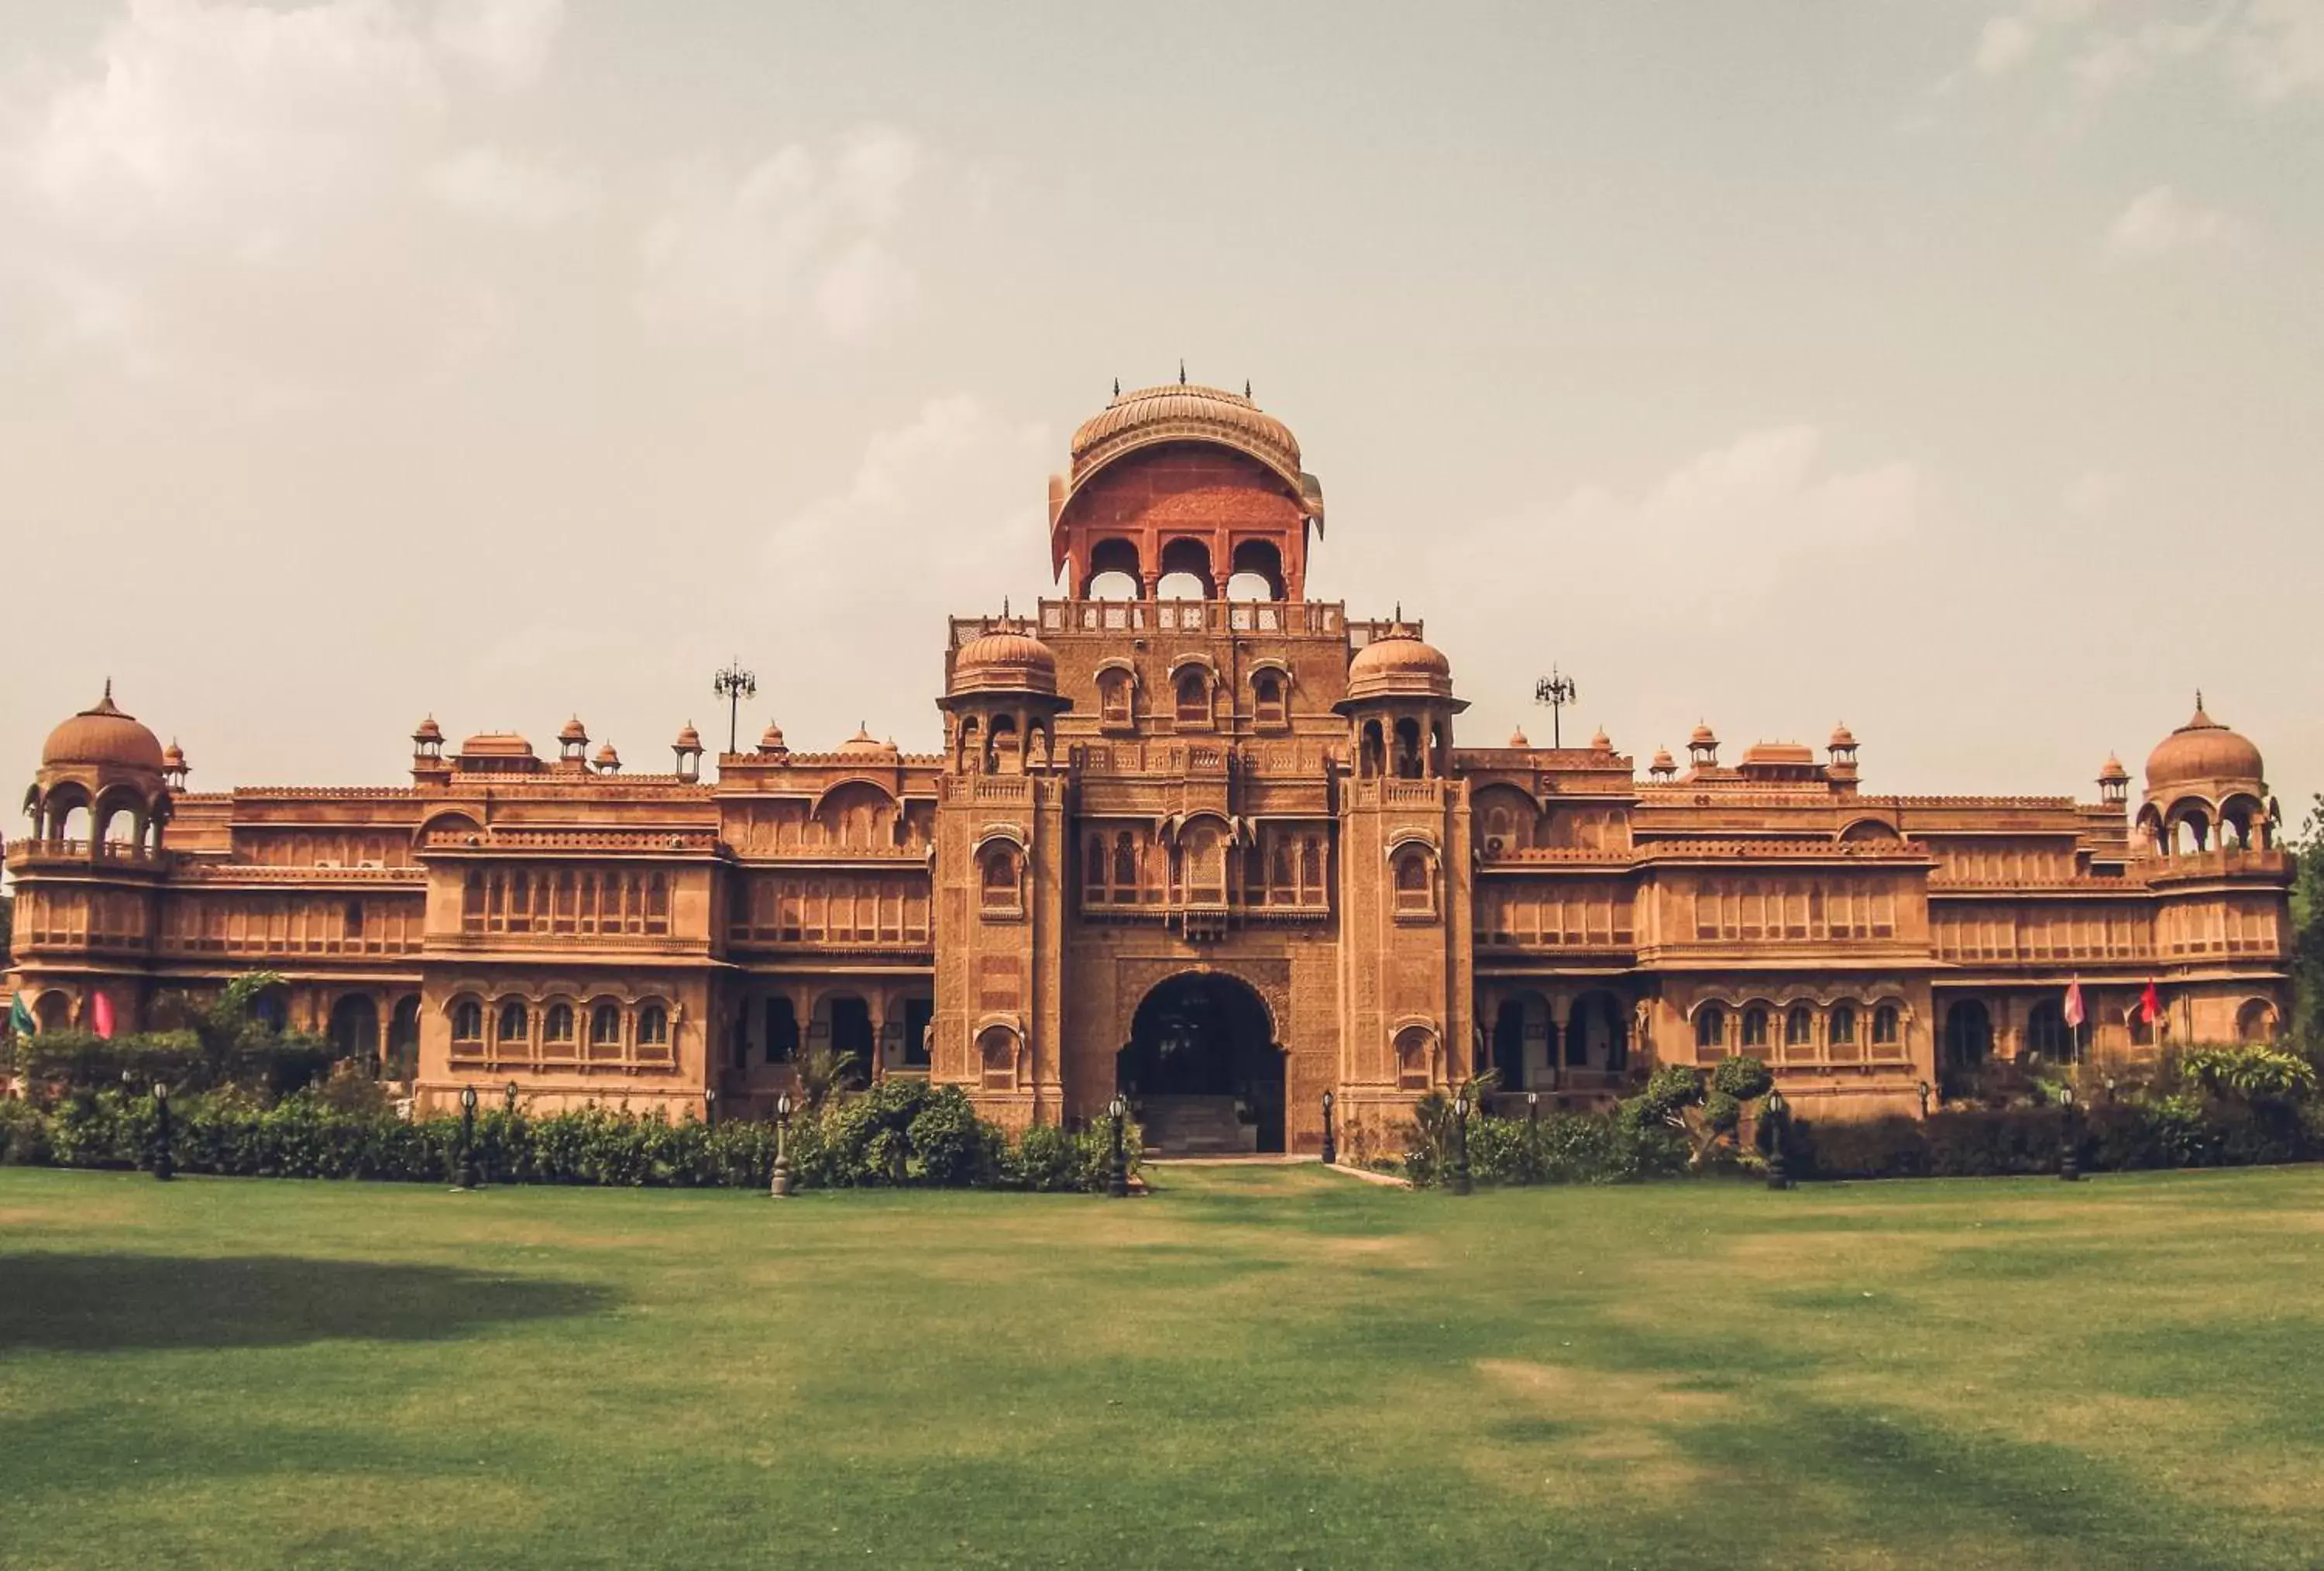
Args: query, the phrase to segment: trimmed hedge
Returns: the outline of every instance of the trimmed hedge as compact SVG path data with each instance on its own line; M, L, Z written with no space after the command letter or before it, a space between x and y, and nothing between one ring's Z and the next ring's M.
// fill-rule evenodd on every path
M1104 1188L1111 1153L1110 1132L1035 1128L1012 1146L1001 1129L979 1118L959 1087L889 1081L861 1095L792 1118L785 1152L798 1188L900 1186L1093 1191ZM385 1110L335 1106L319 1092L300 1092L267 1107L230 1094L172 1100L171 1153L180 1173L447 1182L458 1166L461 1121L454 1116L408 1122ZM475 1121L475 1154L487 1183L765 1187L775 1155L775 1125L761 1122L702 1123L595 1107L538 1117L503 1109L479 1112ZM23 1101L0 1101L0 1163L123 1169L150 1166L158 1127L154 1100L108 1089L69 1095L47 1111ZM1124 1139L1134 1170L1140 1141L1133 1126Z
M1938 1112L1924 1120L1902 1115L1860 1122L1795 1123L1787 1155L1795 1175L1820 1178L2020 1175L2055 1173L2067 1115L2060 1107ZM2087 1171L2255 1165L2324 1159L2324 1106L2281 1102L2244 1103L2180 1095L2100 1104L2075 1117L2075 1147L2079 1166Z
M1690 1145L1683 1134L1665 1125L1622 1120L1611 1114L1550 1112L1537 1120L1478 1114L1467 1125L1468 1158L1472 1182L1493 1185L1619 1183L1684 1173L1690 1166ZM1448 1132L1445 1138L1413 1138L1401 1171L1418 1187L1436 1187L1452 1181L1452 1149Z

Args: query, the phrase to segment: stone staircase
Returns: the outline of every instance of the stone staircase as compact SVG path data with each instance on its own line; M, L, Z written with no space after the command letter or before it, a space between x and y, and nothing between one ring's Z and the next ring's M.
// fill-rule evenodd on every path
M1230 1156L1255 1153L1257 1147L1257 1129L1237 1121L1232 1096L1187 1096L1155 1095L1143 1098L1139 1109L1147 1157L1195 1156Z

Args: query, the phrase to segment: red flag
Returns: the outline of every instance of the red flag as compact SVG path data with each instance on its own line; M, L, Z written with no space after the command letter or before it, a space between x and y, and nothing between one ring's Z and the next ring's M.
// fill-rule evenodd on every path
M2066 993L2063 1009L2063 1017L2069 1027L2078 1030L2084 1022L2086 1016L2082 993L2077 978L2070 982Z
M2152 1025L2160 1018L2162 1012L2158 993L2154 983L2150 978L2145 984L2140 1003L2142 1022Z
M93 1031L101 1039L109 1040L115 1033L115 1016L109 995L100 991L91 996L91 1021Z

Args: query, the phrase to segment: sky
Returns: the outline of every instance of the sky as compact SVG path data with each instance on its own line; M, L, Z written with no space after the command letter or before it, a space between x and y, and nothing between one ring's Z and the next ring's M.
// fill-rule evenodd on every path
M831 747L856 729L934 747L945 618L1047 594L1046 479L1111 388L1189 377L1253 393L1295 430L1330 503L1309 591L1378 615L1399 602L1452 661L1466 744L1550 733L1532 684L1554 664L1579 683L1567 738L1601 725L1640 762L1707 719L1727 745L1856 732L1868 790L2080 792L2111 748L2134 769L2194 703L2254 738L2293 818L2324 783L2314 598L2324 555L2324 0L1434 5L773 5L761 0L13 0L0 10L0 525L10 621L0 750L29 782L44 734L102 689L188 752L195 787L402 781L414 723L527 732L545 753L568 714L650 770L687 719L724 742L713 671L736 657L759 676L742 734L779 720L795 748Z

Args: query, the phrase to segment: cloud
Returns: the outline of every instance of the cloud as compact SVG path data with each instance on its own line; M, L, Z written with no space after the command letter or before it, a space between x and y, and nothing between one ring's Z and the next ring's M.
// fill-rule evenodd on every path
M432 32L438 48L503 88L528 86L540 76L564 20L564 0L438 0Z
M2109 224L2104 242L2109 254L2121 260L2140 260L2188 250L2237 247L2251 242L2253 232L2248 225L2232 214L2189 200L2169 185L2157 185L2136 196Z
M2144 84L2173 63L2205 54L2220 37L2225 11L2216 11L2195 22L2153 21L2126 32L2100 33L2092 37L2067 65L2069 78L2079 98L2090 104L2124 89Z
M1987 17L1978 32L1970 62L1974 76L1990 80L2016 74L2053 47L2065 84L2084 116L2104 101L2144 85L2186 63L2216 60L2230 83L2247 98L2265 106L2310 91L2324 90L2324 0L2227 0L2182 7L2181 14L2125 18L2126 6L2102 6L2094 0L2028 0L2027 5ZM1940 96L1949 96L1963 79L1957 72L1941 83Z
M224 396L276 403L353 377L436 374L495 331L502 313L477 270L434 267L413 205L424 198L506 224L545 224L586 206L591 191L582 176L531 167L486 146L455 154L447 144L481 89L504 89L538 78L561 18L560 5L528 1L321 0L286 5L240 0L129 0L83 60L28 73L0 154L1 288L32 310L34 341L56 353L99 349L115 368L143 378L194 381Z
M492 146L476 146L441 162L429 171L426 183L431 194L451 209L484 221L525 228L549 227L591 209L597 199L596 183L587 176L548 168L515 158Z
M2032 56L2039 34L2028 18L2009 14L1988 19L1980 32L1973 60L1974 70L1980 76L1997 77L2017 69Z
M32 189L64 219L117 230L167 223L255 259L283 254L311 214L360 204L398 162L398 151L441 116L444 95L426 48L401 12L379 0L341 0L283 12L262 5L201 5L190 0L133 0L126 15L106 32L93 73L64 83L50 100L22 160Z
M2262 104L2272 104L2304 92L2324 90L2324 0L2255 0L2245 14L2229 49L2232 67L2247 93Z
M1052 455L1047 428L1005 417L972 395L931 398L908 420L869 438L849 483L778 522L763 546L765 571L787 612L761 624L775 669L801 675L761 695L797 746L832 746L866 718L881 735L896 730L908 745L927 744L934 718L918 698L899 715L897 696L929 692L947 615L1000 611L1004 597L1039 587L1027 575L1047 566L1044 476Z
M820 158L801 144L788 145L739 171L700 159L673 172L668 200L640 238L644 276L638 305L650 322L689 329L764 328L802 314L832 337L858 337L890 321L915 295L914 275L888 244L921 162L918 144L899 130L874 127L853 134L831 156Z

